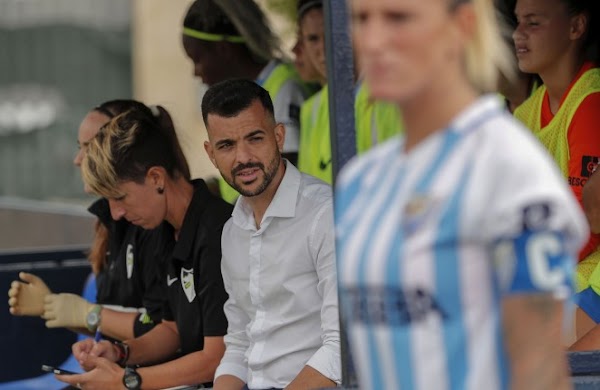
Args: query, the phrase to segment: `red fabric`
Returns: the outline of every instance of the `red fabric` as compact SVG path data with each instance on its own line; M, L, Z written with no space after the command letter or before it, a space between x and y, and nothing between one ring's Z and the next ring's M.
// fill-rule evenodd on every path
M567 136L570 156L568 168L569 183L581 206L582 203L582 190L588 178L584 171L589 170L582 165L591 157L600 157L600 93L593 93L584 99L575 113L569 126ZM588 242L580 253L579 260L583 259L596 250L600 244L600 234L592 234ZM541 124L542 128L548 125L554 116L551 111L547 91L542 104ZM588 70L595 67L593 63L588 62L583 65L561 100L561 105L577 80Z

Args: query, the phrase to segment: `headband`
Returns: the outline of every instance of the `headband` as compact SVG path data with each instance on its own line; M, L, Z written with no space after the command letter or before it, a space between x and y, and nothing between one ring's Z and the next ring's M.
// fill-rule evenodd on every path
M299 20L303 17L305 13L309 11L310 9L318 7L322 8L323 6L322 0L312 0L314 1L309 1L304 4L299 8L297 12L298 16L297 15L298 19Z
M184 26L183 31L183 35L188 36L194 38L212 42L225 41L235 43L245 43L245 38L241 36L231 35L217 34L209 33L192 29Z
M160 111L157 105L151 105L149 106L148 106L153 116L157 118L160 116Z

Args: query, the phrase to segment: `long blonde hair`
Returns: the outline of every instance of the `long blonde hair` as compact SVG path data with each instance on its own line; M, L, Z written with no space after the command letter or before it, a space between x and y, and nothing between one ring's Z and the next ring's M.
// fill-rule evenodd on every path
M515 63L510 59L514 56L503 36L502 30L509 27L502 22L497 14L492 0L451 0L453 8L462 4L470 2L474 8L476 19L476 30L472 40L466 48L465 61L467 76L476 89L482 92L496 92L501 75L510 80L514 79L516 74Z

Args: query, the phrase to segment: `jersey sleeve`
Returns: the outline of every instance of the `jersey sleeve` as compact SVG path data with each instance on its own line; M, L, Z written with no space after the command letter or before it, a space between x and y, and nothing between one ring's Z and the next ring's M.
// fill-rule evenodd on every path
M580 207L549 156L528 134L517 134L514 148L498 158L497 152L493 161L489 161L488 175L494 173L495 180L491 188L490 204L486 206L484 229L489 245L490 255L494 262L496 281L501 293L505 295L515 294L548 293L562 299L566 298L572 294L573 286L573 274L578 252L588 235L587 224Z

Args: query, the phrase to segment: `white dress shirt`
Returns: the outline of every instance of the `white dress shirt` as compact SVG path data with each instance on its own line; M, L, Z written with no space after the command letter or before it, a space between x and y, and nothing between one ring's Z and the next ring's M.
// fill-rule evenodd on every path
M229 298L224 307L229 324L225 339L226 351L214 377L228 374L240 378L252 389L275 387L282 388L289 384L307 364L336 383L341 383L341 363L332 199L331 188L320 180L299 172L291 163L287 162L286 173L257 230L252 210L243 197L238 200L231 219L225 225L222 236L222 275Z

